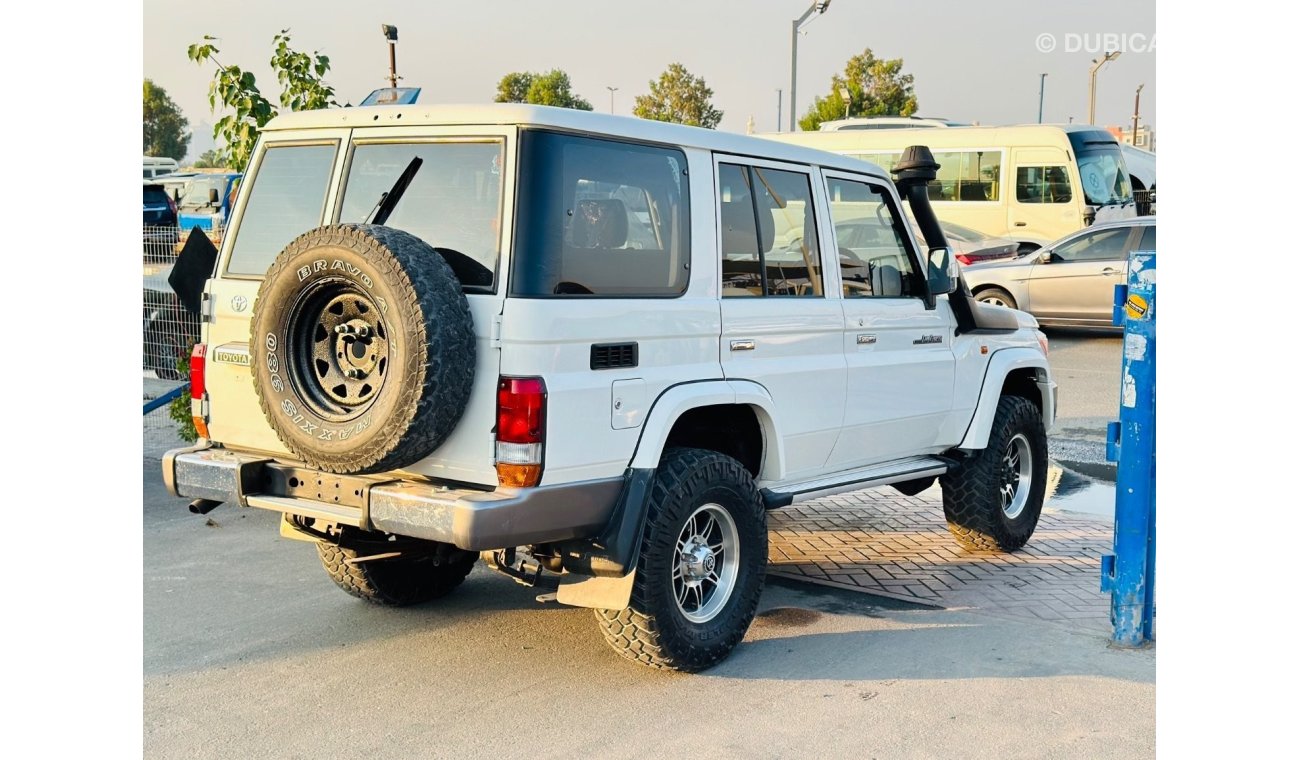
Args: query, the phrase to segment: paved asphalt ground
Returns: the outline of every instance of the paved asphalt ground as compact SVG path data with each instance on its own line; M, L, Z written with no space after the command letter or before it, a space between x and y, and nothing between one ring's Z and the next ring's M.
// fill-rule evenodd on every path
M1049 434L1051 457L1067 467L1084 475L1114 481L1115 465L1105 460L1105 436L1107 423L1118 419L1123 338L1120 333L1095 330L1048 329L1043 331L1048 335L1050 346L1049 360L1058 386L1058 405L1056 425Z
M1147 758L1154 754L1155 651L1109 649L1106 634L1061 624L914 605L859 593L770 578L759 616L732 658L707 673L691 676L653 671L622 660L606 646L589 611L537 603L534 591L478 566L456 594L428 605L398 610L375 607L342 593L327 579L310 545L279 538L274 513L222 507L206 518L191 515L159 483L157 460L144 460L144 750L150 758L421 757L655 757L699 753L714 757L997 758Z

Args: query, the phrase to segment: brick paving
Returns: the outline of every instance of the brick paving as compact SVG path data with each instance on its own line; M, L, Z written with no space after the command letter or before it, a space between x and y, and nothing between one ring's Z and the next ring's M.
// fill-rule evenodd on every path
M937 487L909 498L888 487L822 498L769 513L769 573L946 608L975 608L994 614L1054 622L1109 633L1109 597L1099 591L1100 555L1112 551L1112 525L1102 517L1045 511L1028 546L1013 554L972 553L961 548L948 533Z

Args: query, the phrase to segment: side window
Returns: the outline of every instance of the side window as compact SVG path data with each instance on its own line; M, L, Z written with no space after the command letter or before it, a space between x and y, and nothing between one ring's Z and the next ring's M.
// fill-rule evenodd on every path
M681 150L533 130L527 130L522 137L518 210L511 284L511 295L527 297L574 296L672 297L686 292L689 272L689 191L685 173L686 159Z
M1067 262L1076 262L1100 260L1122 260L1128 257L1126 244L1131 230L1128 226L1090 232L1058 247L1052 253L1052 259Z
M1145 228L1142 236L1141 241L1137 250L1145 252L1152 252L1156 251L1156 225L1150 225Z
M320 225L324 209L324 203L337 144L322 145L280 146L267 149L248 190L250 194L239 228L227 270L230 274L262 276L280 251L297 236Z
M906 297L922 295L924 283L920 282L906 244L903 224L885 189L862 182L832 177L826 180L838 249L845 297Z
M937 178L928 185L928 192L931 200L954 201L998 201L1000 192L1000 174L1002 150L971 150L967 151L939 152L933 155L940 166Z
M1023 166L1017 168L1016 179L1016 201L1023 203L1066 203L1072 200L1070 184L1067 169L1063 166Z
M479 142L449 142L361 144L353 149L340 218L340 222L361 222L367 219L386 192L417 157L422 161L386 224L417 236L446 256L467 292L493 292L500 248L500 219L502 208L501 168L505 149L501 141Z
M720 164L719 176L722 270L722 293L723 297L744 296L824 296L810 178L806 174L767 168Z

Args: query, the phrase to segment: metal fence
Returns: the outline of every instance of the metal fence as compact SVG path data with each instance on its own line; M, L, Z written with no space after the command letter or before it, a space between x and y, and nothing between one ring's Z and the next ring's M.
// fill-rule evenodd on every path
M168 282L175 260L180 237L177 227L145 227L143 233L143 336L142 343L143 365L143 397L145 405L188 383L188 359L191 347L200 337L199 318L183 308ZM177 423L170 418L167 403L144 415L144 446L146 455L157 456L167 449L184 443L177 434Z
M1136 206L1136 212L1138 216L1143 216L1155 214L1155 190L1134 190L1133 193Z

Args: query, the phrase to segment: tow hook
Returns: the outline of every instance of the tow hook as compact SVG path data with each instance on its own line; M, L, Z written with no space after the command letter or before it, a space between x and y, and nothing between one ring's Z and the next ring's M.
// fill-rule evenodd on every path
M224 502L200 498L192 501L188 508L190 512L199 515L205 515L212 511Z
M519 584L530 587L536 586L543 571L540 561L535 567L530 567L524 559L517 557L516 549L512 547L504 550L488 551L482 552L482 556L489 568L512 578Z

